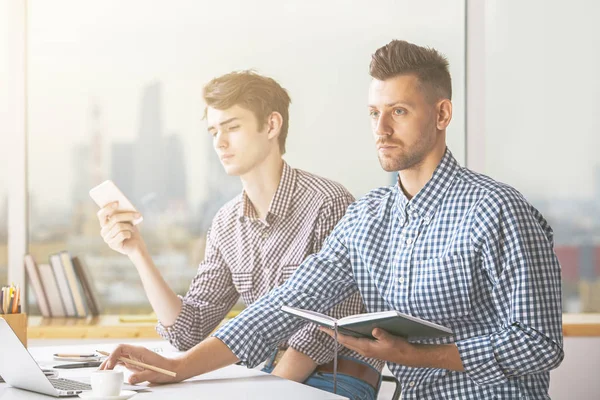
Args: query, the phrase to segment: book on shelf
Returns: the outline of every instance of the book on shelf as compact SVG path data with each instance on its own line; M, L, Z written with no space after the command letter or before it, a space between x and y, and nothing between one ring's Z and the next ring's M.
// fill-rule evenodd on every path
M28 254L24 256L24 264L27 272L28 278L30 282L34 292L37 302L38 306L43 317L50 317L52 316L46 293L41 279L37 263L36 262L32 255Z
M75 306L65 271L61 262L59 254L53 254L49 256L49 262L52 267L64 307L67 317L76 317L77 313L75 309Z
M373 329L378 328L382 329L393 335L408 338L431 338L453 336L452 330L448 328L413 316L396 311L386 311L353 315L338 319L332 317L318 312L287 306L283 306L282 311L295 316L328 328L333 329L337 323L339 333L355 337L360 337L373 338L372 333Z
M75 256L72 259L72 263L74 267L77 276L81 284L85 297L89 311L92 316L97 316L101 313L100 304L98 298L99 297L92 282L90 274L86 266L79 257Z
M41 263L38 266L40 278L43 283L44 290L46 294L50 310L52 317L65 317L66 313L64 307L62 298L60 292L52 267L48 264Z
M79 257L72 257L68 251L63 251L50 255L48 264L37 264L33 256L28 253L24 258L24 264L42 315L44 317L69 317L84 318L88 316L97 316L101 313L99 298L92 281L90 273Z
M61 251L59 254L61 264L62 264L67 280L75 308L76 317L85 318L87 315L87 311L85 305L85 295L81 283L76 274L69 252L65 251Z

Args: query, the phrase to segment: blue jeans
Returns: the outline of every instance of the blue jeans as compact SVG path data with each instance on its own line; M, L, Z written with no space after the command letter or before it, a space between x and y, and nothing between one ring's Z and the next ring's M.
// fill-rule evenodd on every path
M337 373L337 390L336 394L347 397L352 400L376 400L376 390L366 382L357 378L351 376ZM332 393L334 393L333 374L331 373L315 372L302 383ZM262 370L264 372L271 373L275 367L272 364L273 356L267 362ZM353 359L353 361L363 363L361 360Z

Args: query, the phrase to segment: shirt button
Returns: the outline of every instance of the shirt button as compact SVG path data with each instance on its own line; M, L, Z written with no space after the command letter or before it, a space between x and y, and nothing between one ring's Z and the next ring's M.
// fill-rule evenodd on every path
M410 238L406 240L406 244L409 245L411 245L413 243L413 239Z
M415 385L415 383L416 382L413 381L409 382L409 386L412 387L416 386Z
M427 224L429 224L430 220L431 220L430 217L425 217L424 219L424 223Z
M399 280L399 281L401 284L404 283L405 280L404 277L400 277Z
M266 239L268 236L268 232L263 232L261 236L262 236L263 239Z

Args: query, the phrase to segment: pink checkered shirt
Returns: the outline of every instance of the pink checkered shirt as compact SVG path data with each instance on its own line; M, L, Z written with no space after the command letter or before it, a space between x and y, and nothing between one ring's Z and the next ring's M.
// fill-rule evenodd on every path
M183 302L182 311L173 325L166 327L159 323L157 329L159 334L180 350L187 350L203 340L216 328L240 297L246 305L251 304L289 278L307 256L319 251L325 239L354 200L353 196L340 184L291 167L284 163L281 180L264 222L258 219L255 209L246 195L242 193L222 207L215 217L207 235L205 257L186 295L181 297ZM333 360L334 340L322 332L313 324L307 324L287 341L287 345L307 355L319 365ZM336 318L366 312L359 292L331 310L329 314ZM338 355L361 359L380 371L384 362L363 357L348 349L340 347Z

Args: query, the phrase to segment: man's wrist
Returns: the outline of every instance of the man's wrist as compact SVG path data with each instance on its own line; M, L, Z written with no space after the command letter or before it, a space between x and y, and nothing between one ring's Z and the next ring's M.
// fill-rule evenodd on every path
M142 243L141 243L128 255L130 259L136 266L136 267L140 265L145 264L149 257L149 255L146 246Z
M398 364L410 367L420 367L423 365L419 365L423 362L424 353L423 349L420 345L408 343L408 346L403 346L402 350L396 352L395 358L394 362Z
M196 375L190 372L188 368L189 363L188 360L188 351L179 357L173 358L171 367L173 372L177 373L177 381L181 381Z
M411 351L407 354L406 361L403 365L411 367L426 368L438 368L459 371L465 371L456 346L457 345L451 344L434 345L426 344L411 344Z

